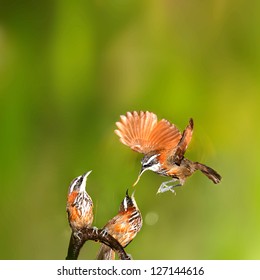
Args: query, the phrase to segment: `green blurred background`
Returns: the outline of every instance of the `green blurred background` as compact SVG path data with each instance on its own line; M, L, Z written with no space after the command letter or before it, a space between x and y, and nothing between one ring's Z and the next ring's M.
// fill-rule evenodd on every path
M120 115L133 110L149 110L155 112L159 118L166 118L183 130L192 116L195 123L193 140L186 154L189 159L202 162L216 169L223 177L221 184L215 185L198 171L189 179L183 187L176 189L176 196L169 192L156 196L157 187L166 179L147 171L138 184L135 196L144 220L143 228L126 250L136 259L260 259L260 233L259 142L260 34L259 1L226 1L222 0L198 1L165 0L161 1L65 1L0 1L0 127L1 181L0 192L0 259L65 259L70 233L65 208L68 187L72 179L89 170L94 170L89 177L87 189L93 199L95 207L95 225L100 228L116 213L127 188L131 188L139 171L141 156L120 143L113 131ZM80 259L94 259L99 246L96 242L88 242L81 252Z

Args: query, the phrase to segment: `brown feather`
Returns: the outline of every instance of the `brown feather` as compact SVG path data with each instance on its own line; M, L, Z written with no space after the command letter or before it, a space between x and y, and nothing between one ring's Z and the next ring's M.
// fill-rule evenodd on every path
M178 144L175 150L170 152L172 154L170 158L169 156L169 160L170 160L178 165L180 165L188 146L192 138L193 128L193 122L192 117L189 121L189 123L183 132L182 135L181 139Z
M157 146L158 151L159 150L166 150L175 148L179 142L181 138L181 134L180 132L175 125L171 123L164 119L160 121L152 132L149 141L154 145L152 146Z
M145 112L141 111L138 113L135 111L131 113L127 111L126 116L120 116L120 121L116 123L118 129L114 132L119 136L120 140L123 144L128 146L135 151L146 154L150 152L155 150L168 149L174 149L177 145L181 138L181 134L177 127L164 119L158 122L155 114L147 111Z

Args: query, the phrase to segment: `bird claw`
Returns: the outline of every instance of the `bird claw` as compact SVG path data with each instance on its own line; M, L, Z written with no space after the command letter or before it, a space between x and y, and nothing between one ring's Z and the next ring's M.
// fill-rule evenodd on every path
M174 191L173 188L180 186L182 185L180 184L172 185L168 185L168 183L171 183L176 181L176 179L171 180L166 182L163 182L160 186L157 192L157 194L166 192L170 190L170 191L176 195L175 189Z
M107 229L103 229L101 232L102 237L105 237L108 233Z
M82 232L80 231L75 231L74 233L73 231L73 236L78 239L81 240L81 238Z
M93 229L92 227L93 233L98 234L98 228L97 227L93 227Z

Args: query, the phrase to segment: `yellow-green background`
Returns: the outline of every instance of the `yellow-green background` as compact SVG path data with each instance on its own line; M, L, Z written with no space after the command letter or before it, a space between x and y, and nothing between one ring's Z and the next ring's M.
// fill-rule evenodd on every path
M260 259L260 192L259 149L260 31L259 1L216 0L206 1L184 1L180 0L144 1L115 0L107 1L5 1L0 2L0 156L0 259L65 259L70 233L65 209L67 190L71 179L89 170L94 170L89 177L87 189L93 199L95 207L95 225L101 227L116 213L127 188L131 187L139 171L141 156L120 143L113 131L120 114L134 110L149 110L173 122L183 131L190 117L194 118L194 136L186 155L190 159L203 162L216 169L223 177L221 184L215 185L198 171L189 179L183 187L176 189L176 196L169 192L156 196L157 188L165 179L151 172L145 173L137 186L136 199L144 219L143 228L126 250L136 259ZM80 259L94 259L99 246L93 242L88 242L81 252ZM153 225L146 224L150 215L158 217L158 221Z

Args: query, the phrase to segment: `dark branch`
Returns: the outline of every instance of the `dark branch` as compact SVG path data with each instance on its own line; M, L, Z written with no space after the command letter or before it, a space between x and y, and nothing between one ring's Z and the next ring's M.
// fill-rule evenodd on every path
M84 241L82 238L75 236L73 232L72 231L69 244L68 251L67 255L66 260L77 260L78 258L79 253L86 240Z
M110 235L108 233L104 234L104 231L101 229L86 228L80 232L74 233L72 232L68 249L66 260L75 260L77 259L79 254L82 247L86 241L91 240L98 242L100 242L108 246L117 253L120 259L123 260L129 260L131 259L126 253L120 243L114 238Z

